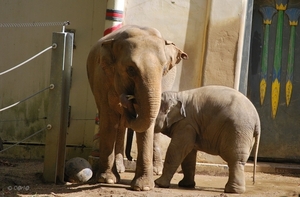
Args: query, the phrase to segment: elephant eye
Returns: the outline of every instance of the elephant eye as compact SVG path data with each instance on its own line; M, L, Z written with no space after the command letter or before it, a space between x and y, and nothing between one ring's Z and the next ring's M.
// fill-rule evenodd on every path
M132 66L128 66L126 70L126 71L130 77L132 77L136 76L137 73L136 72L135 68Z

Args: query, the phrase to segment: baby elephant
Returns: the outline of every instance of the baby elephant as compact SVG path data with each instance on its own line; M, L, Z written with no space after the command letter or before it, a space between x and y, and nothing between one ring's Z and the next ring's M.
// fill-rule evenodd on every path
M199 88L180 92L163 92L160 111L156 120L155 131L160 132L172 138L167 151L162 175L154 182L161 187L169 187L171 179L181 163L184 178L177 184L182 187L195 187L194 179L197 149L213 155L219 155L227 162L229 169L229 178L225 188L225 192L230 193L241 193L245 192L245 183L244 168L254 144L255 150L253 176L253 184L255 181L255 174L260 135L260 121L258 113L252 103L242 94L234 89L222 86L207 86Z

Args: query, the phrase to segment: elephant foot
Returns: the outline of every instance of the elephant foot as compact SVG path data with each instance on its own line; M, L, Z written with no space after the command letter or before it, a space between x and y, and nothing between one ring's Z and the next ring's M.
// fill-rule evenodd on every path
M169 188L170 186L170 181L167 181L163 178L161 177L157 179L156 178L155 183L156 185L162 188Z
M245 162L249 155L244 154L246 155L245 158L239 161L228 163L229 169L229 177L227 183L226 183L224 192L227 193L236 193L240 194L245 192L246 188L245 187L246 183L245 182L244 167L246 162Z
M153 164L153 171L154 175L161 175L162 174L163 164L161 161L154 161Z
M131 188L135 191L148 191L154 188L154 185L153 178L142 176L143 177L135 178L133 179L131 183Z
M120 178L119 174L115 175L112 173L100 173L98 174L97 175L97 180L99 183L103 183L114 184L120 182Z
M116 154L116 161L115 159L117 171L120 173L125 172L125 168L123 156L118 154L117 156Z
M225 188L224 192L227 193L235 193L240 194L245 192L246 190L246 189L244 185L230 184L227 183L225 187Z
M190 188L194 188L195 186L195 181L193 180L188 180L183 178L178 184L179 187Z

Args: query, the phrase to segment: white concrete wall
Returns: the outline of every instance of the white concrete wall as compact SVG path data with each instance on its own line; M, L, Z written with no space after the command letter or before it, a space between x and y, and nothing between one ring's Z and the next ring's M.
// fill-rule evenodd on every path
M238 48L239 37L242 15L247 13L243 13L245 4L246 1L230 0L212 0L211 9L208 26L207 38L206 42L207 44L206 49L205 62L203 76L203 85L207 85L214 84L224 85L234 87L235 65L236 65Z
M245 15L244 10L247 0L239 1L241 0L149 0L139 1L127 1L125 12L125 23L156 27L166 39L171 40L180 48L184 50L189 56L189 60L181 62L178 66L176 81L172 90L178 91L195 88L204 85L216 84L234 87L235 71L238 55L238 48L240 33L242 16ZM213 156L199 152L197 161L201 162L224 163L222 159L218 156ZM162 150L164 155L170 140L170 138L163 136L162 145ZM137 148L135 147L133 156Z
M177 46L186 52L189 56L189 60L181 62L178 66L177 78L173 88L173 90L181 90L199 87L201 83L203 59L204 50L203 45L205 43L205 39L207 8L209 5L209 1L200 0L144 0L140 1L136 0L130 0L125 6L125 24L134 24L155 27L161 32L165 39L173 41Z

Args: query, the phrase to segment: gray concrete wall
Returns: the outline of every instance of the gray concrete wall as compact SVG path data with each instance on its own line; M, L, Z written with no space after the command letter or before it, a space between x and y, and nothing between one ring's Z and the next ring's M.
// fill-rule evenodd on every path
M72 106L71 121L67 136L67 144L77 146L83 144L88 147L92 147L92 140L94 129L95 106L86 75L86 58L90 48L103 34L106 1L88 0L80 0L75 2L71 0L48 0L42 1L36 0L28 1L14 0L16 1L2 0L0 3L0 23L21 23L44 22L59 22L69 20L72 25L65 27L68 29L75 29L75 42L76 48L73 55L73 76L70 100L70 105ZM40 27L0 28L0 72L10 68L29 58L52 44L52 32L58 32L62 30L62 27ZM31 62L16 70L0 77L0 108L5 107L28 96L49 85L49 80L51 56L51 50ZM48 120L41 119L47 115L48 93L47 91L11 109L0 113L0 137L4 140L15 142L23 139L46 125ZM16 157L35 158L42 158L44 154L44 150L43 146L21 146L10 149L5 153L8 155L16 155ZM34 144L43 144L45 136L43 132L27 141ZM83 154L82 149L78 148L68 148L68 154ZM89 154L87 149L85 155Z
M226 0L152 0L143 1L131 0L125 2L125 11L124 24L132 24L156 27L167 40L171 40L189 55L189 60L181 62L178 66L178 70L173 90L185 90L211 84L219 84L234 87L235 69L238 56L238 45L240 36L241 18L244 14L243 7L246 1ZM106 1L88 0L70 1L46 0L42 2L37 0L27 1L15 0L17 1L1 0L0 5L0 13L1 23L45 22L70 20L71 24L67 29L76 29L75 42L72 85L70 98L71 112L71 121L67 137L67 144L77 146L84 145L88 148L67 148L67 158L80 155L86 157L89 153L93 145L92 139L94 134L95 128L94 120L96 111L95 103L87 81L85 62L89 49L103 34L106 5ZM29 27L27 28L1 28L0 35L1 50L0 57L1 61L0 72L13 66L30 57L51 44L52 32L61 31L61 27ZM1 108L25 97L48 85L50 65L51 51L27 65L0 78ZM0 137L11 142L21 140L46 124L47 120L41 119L47 115L47 91L31 100L5 112L0 112ZM6 153L20 157L29 157L40 158L44 156L43 148L38 148L31 146L21 146ZM44 134L30 140L31 143L44 143ZM199 161L216 162L214 158L207 158L199 152ZM170 140L165 136L162 147L164 154Z

